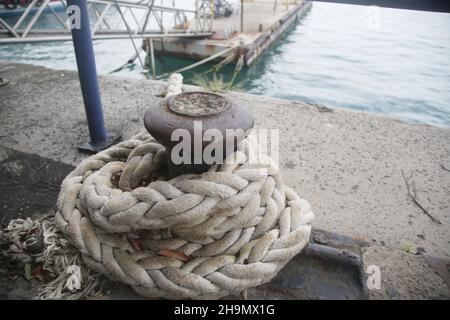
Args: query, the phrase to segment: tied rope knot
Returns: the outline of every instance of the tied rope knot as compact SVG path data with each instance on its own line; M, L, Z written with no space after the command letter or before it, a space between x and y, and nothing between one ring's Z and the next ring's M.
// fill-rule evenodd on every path
M314 215L308 202L302 199L290 188L284 185L279 170L269 158L254 164L249 161L253 149L251 143L246 139L239 144L236 151L228 156L221 165L216 164L203 174L187 174L168 180L166 172L166 149L146 132L129 139L84 160L63 181L58 201L55 223L70 243L80 251L84 261L88 266L112 279L131 286L140 294L149 297L182 298L202 299L223 297L270 281L288 261L301 251L309 240Z

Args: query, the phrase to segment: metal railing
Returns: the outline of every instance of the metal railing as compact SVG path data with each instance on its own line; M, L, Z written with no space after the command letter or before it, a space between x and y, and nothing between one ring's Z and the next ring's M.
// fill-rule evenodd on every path
M170 37L205 37L211 34L213 18L211 12L198 9L197 2L193 9L176 8L175 1L170 1L169 5L156 5L156 1L164 4L163 0L87 0L91 24L92 39L118 39L131 37L135 38ZM0 44L49 41L59 41L72 40L67 15L67 4L65 0L54 1L48 0L41 0L40 5L37 0L32 0L17 21L9 22L4 19L0 18ZM39 27L38 22L42 16L53 17L53 25L49 28Z

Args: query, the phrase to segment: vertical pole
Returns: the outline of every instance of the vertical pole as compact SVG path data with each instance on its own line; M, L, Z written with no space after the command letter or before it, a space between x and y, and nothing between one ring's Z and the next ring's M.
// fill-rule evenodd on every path
M244 0L241 0L241 8L240 25L240 29L241 33L244 32Z
M98 152L113 143L120 138L120 135L114 134L108 135L105 125L100 95L94 54L90 29L89 14L86 0L67 0L68 14L71 10L71 6L79 7L79 10L72 11L75 14L79 13L79 17L74 17L74 19L79 19L79 27L71 25L71 30L75 52L80 83L87 119L90 136L90 142L84 144L79 147L80 149L94 152Z
M199 8L198 7L198 0L195 0L195 32L197 35L198 31L198 26L199 20L198 22L199 17L198 12Z
M153 38L150 38L150 44L151 62L152 74L152 78L155 79L157 78L156 71L155 58L154 53Z

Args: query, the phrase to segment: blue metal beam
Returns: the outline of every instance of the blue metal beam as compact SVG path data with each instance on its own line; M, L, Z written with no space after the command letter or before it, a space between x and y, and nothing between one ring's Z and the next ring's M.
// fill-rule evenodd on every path
M85 107L90 136L90 141L79 146L79 149L92 152L97 152L115 143L119 140L121 135L113 132L108 133L105 124L97 76L95 58L93 48L89 18L89 14L86 0L67 0L68 12L71 23L71 30L75 52L80 83ZM70 10L77 8L79 10Z

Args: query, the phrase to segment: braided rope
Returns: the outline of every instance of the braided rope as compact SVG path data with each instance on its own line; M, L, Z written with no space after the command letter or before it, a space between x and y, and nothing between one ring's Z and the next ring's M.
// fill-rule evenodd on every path
M224 164L212 166L208 172L199 175L187 174L168 180L165 174L165 148L145 132L86 159L72 172L63 181L57 205L56 224L67 239L80 250L84 261L92 268L115 280L132 286L138 293L148 297L185 298L218 298L269 282L287 262L303 249L309 240L314 215L308 202L299 198L293 190L283 185L279 170L269 159L255 165L248 162L252 149L247 139L240 143L236 151L226 158Z

